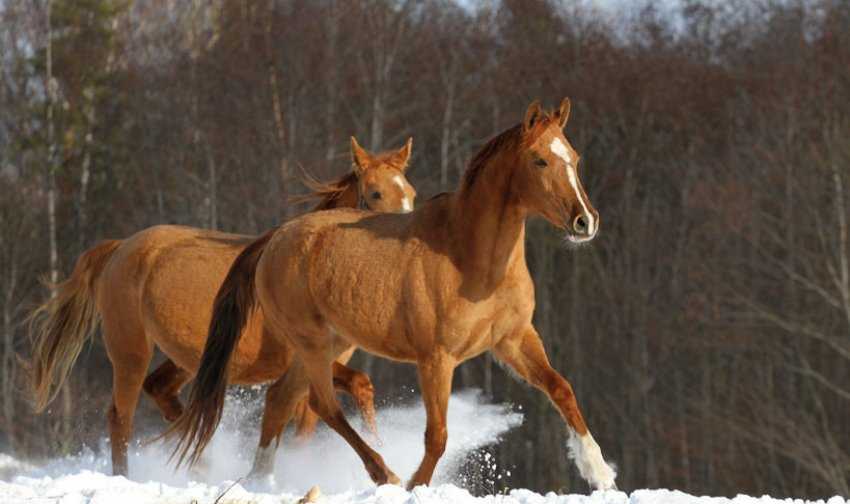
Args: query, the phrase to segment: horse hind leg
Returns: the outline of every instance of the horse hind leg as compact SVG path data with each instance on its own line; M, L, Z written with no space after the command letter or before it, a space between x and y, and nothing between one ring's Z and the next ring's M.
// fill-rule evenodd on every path
M336 356L326 348L314 347L310 349L301 349L302 361L310 380L310 406L329 426L344 438L360 457L373 481L377 484L397 484L401 481L386 465L381 456L370 447L357 433L348 422L338 402L334 391L332 366Z
M154 401L158 407L164 419L168 422L173 422L183 413L183 406L179 399L179 393L181 389L192 377L190 373L176 365L170 358L163 363L144 380L143 389Z
M108 414L108 418L111 446L113 474L128 476L128 462L127 451L133 428L133 419L142 389L144 379L153 354L153 349L144 339L134 340L143 344L127 344L126 339L111 345L105 330L104 339L113 369L113 391L112 404Z
M279 439L288 423L292 418L300 404L307 394L309 385L309 381L300 364L296 362L287 371L284 375L270 386L266 394L266 399L262 422L260 439L255 458L249 478L256 479L270 476L274 468L274 453L279 443Z
M309 402L307 396L298 403L295 412L295 418L297 423L296 428L296 440L301 444L305 443L311 439L315 432L320 418L309 406Z

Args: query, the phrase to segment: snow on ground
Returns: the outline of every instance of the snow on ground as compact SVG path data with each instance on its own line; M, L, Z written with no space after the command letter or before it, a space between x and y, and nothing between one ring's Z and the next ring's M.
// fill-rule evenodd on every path
M153 496L166 495L175 502L187 502L183 495L202 500L209 494L215 496L228 486L221 482L236 480L249 472L257 443L259 416L263 402L262 395L250 392L228 397L221 427L206 450L198 468L177 470L168 462L171 444L139 442L129 455L131 481L105 476L111 473L108 446L105 441L96 453L88 449L77 455L48 461L35 467L0 453L0 504L4 504L9 498L30 499L52 495L100 496L89 502L110 502L122 495L135 502L131 495L146 496L139 502L152 502ZM484 403L479 391L467 391L452 395L448 417L449 439L446 452L435 474L434 483L486 482L492 487L503 471L484 448L497 443L501 435L522 422L522 415L504 406ZM270 480L244 482L227 493L228 498L243 487L256 491L302 495L316 484L326 493L371 490L374 486L354 451L337 434L322 426L308 444L300 446L285 442L277 451L274 476ZM420 400L411 405L385 407L378 410L379 442L364 436L382 455L390 468L405 481L414 472L424 452L423 435L426 415ZM356 430L364 432L359 417L353 414L348 416ZM148 440L158 431L136 436Z
M256 443L256 415L262 401L228 401L222 426L206 452L203 468L191 471L175 470L168 462L169 448L160 444L141 445L130 456L130 469L133 480L109 476L108 447L102 446L99 454L89 451L73 456L50 461L37 467L0 453L0 504L103 504L112 503L193 504L223 504L296 504L313 485L320 485L323 494L316 502L323 504L440 504L445 503L474 504L771 504L780 502L802 504L801 500L781 500L740 496L733 499L691 496L677 491L659 490L639 490L629 494L614 491L593 493L589 495L542 495L526 490L513 490L505 494L475 497L462 487L466 481L489 481L491 487L507 470L496 465L483 447L496 443L501 435L522 422L522 416L502 406L485 404L477 392L452 395L449 411L449 444L430 488L421 487L409 492L400 487L388 485L376 487L369 480L358 458L338 436L322 429L308 446L296 447L286 444L277 452L275 476L272 481L250 482L236 480L248 472ZM414 471L423 453L424 410L420 404L379 409L378 423L383 444L377 448L389 465L404 481ZM835 497L819 504L848 504L845 499Z
M196 468L175 470L169 459L173 445L160 443L140 443L129 455L130 475L134 481L154 481L176 487L185 486L192 482L215 484L245 476L250 470L257 446L259 418L263 401L261 393L247 399L244 395L228 396L221 425ZM468 476L496 479L500 470L489 453L480 449L497 442L502 434L522 423L522 415L502 405L486 404L478 391L465 391L451 396L448 419L449 439L446 451L435 473L435 482L463 482ZM323 490L333 492L373 488L373 484L356 454L339 435L321 424L313 440L301 446L284 441L276 453L274 478L270 481L252 482L251 489L285 491L302 495L314 485L320 485ZM390 468L403 480L413 474L424 453L425 411L420 399L413 404L378 408L377 419L380 442L371 439L362 426L359 416L348 414L350 422L382 456ZM32 477L63 476L85 470L111 475L109 448L104 442L97 454L89 450L74 456L52 460L40 467L16 473ZM468 469L472 458L476 475L460 474L459 468ZM136 435L144 440L150 439L160 431L155 430L146 435Z
M31 478L20 476L10 483L0 482L0 502L7 504L84 504L105 504L109 503L130 504L142 503L161 504L187 504L297 504L301 498L301 494L251 492L238 484L208 485L197 483L182 487L175 487L156 482L136 483L121 477L112 477L89 471L83 471L77 474L58 477ZM639 490L628 494L616 491L596 492L589 495L557 495L550 493L543 495L527 490L513 490L505 494L474 497L467 491L452 484L444 484L427 488L419 487L409 492L398 486L387 485L360 490L352 490L331 494L321 494L315 502L319 504L723 504L801 504L805 502L824 504L845 504L849 501L837 496L827 500L808 501L739 495L731 499L719 497L697 497L679 491L661 490Z

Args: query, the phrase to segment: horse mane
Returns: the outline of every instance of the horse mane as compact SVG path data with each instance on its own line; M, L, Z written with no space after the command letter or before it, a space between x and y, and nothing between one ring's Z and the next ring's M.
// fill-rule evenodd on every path
M518 124L504 131L486 143L475 155L470 161L462 179L461 189L466 192L474 185L490 158L510 149L533 142L549 125L553 119L554 115L548 112L543 112L543 117L535 123L530 131L524 133L522 123Z
M320 200L314 209L317 211L335 208L340 197L348 190L357 184L358 178L353 170L335 179L328 182L320 181L302 167L301 168L301 182L310 189L311 193L295 196L290 198L290 202L295 204Z

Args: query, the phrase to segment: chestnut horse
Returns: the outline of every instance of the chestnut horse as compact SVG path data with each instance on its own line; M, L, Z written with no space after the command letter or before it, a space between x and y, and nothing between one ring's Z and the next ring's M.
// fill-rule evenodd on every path
M148 228L125 240L105 241L82 254L70 278L56 286L56 295L33 313L35 340L33 363L37 410L43 410L66 378L85 341L96 329L98 318L102 319L104 344L113 367L113 400L109 415L113 473L127 475L127 446L131 433L134 413L141 389L153 398L167 422L179 417L183 409L178 397L181 387L193 377L203 351L214 297L234 259L255 237L177 226L164 225ZM382 212L410 212L416 194L404 175L412 149L411 139L400 149L372 156L351 139L353 171L328 185L311 181L315 197L321 199L315 210L343 207L357 207L363 200L368 208ZM285 373L295 354L289 342L276 342L262 333L262 315L258 312L248 324L228 372L231 384L256 384L275 380ZM335 387L354 396L368 426L374 431L373 387L367 375L344 366L353 352L347 352L334 363ZM269 444L283 432L278 413L282 383L274 383L267 392L256 471L270 473L273 450ZM303 406L298 435L307 437L312 431L318 416ZM156 344L169 359L145 378Z
M254 244L235 261L216 298L208 346L198 375L225 367L253 305L258 303L265 318L270 345L291 341L300 357L283 378L284 385L309 395L311 407L356 450L376 484L399 481L381 459L348 424L333 393L332 362L353 346L387 358L416 364L427 417L424 458L407 486L428 484L447 443L446 415L455 366L488 350L530 384L542 390L561 414L569 430L569 448L582 476L596 489L615 488L615 473L603 459L600 448L586 426L570 384L550 365L540 337L531 322L535 304L534 287L525 260L525 223L528 216L539 215L566 232L567 241L583 244L596 236L600 220L578 180L578 156L563 134L571 103L565 98L557 111L546 113L536 102L528 108L522 123L491 139L471 161L458 192L437 196L409 215L388 215L342 210L304 216L282 225L275 233ZM181 437L177 449L182 459L196 460L214 431L222 408L221 383L200 379L195 382L185 414L172 426Z

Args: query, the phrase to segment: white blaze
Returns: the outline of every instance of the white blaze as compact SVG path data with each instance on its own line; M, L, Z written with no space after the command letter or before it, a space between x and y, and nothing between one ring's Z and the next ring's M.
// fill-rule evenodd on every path
M394 175L392 179L395 184L397 185L403 190L405 186L404 187L404 182L401 176L402 175Z
M594 235L596 230L596 223L594 217L589 211L583 194L580 190L574 164L573 163L573 157L561 139L556 137L551 143L550 150L556 155L562 158L566 164L566 171L569 182L572 187L581 206L587 221L589 235Z
M404 213L408 213L412 211L413 207L411 203L410 198L405 195L402 199L402 209ZM404 181L400 175L395 175L392 179L395 184L404 191L405 187Z

